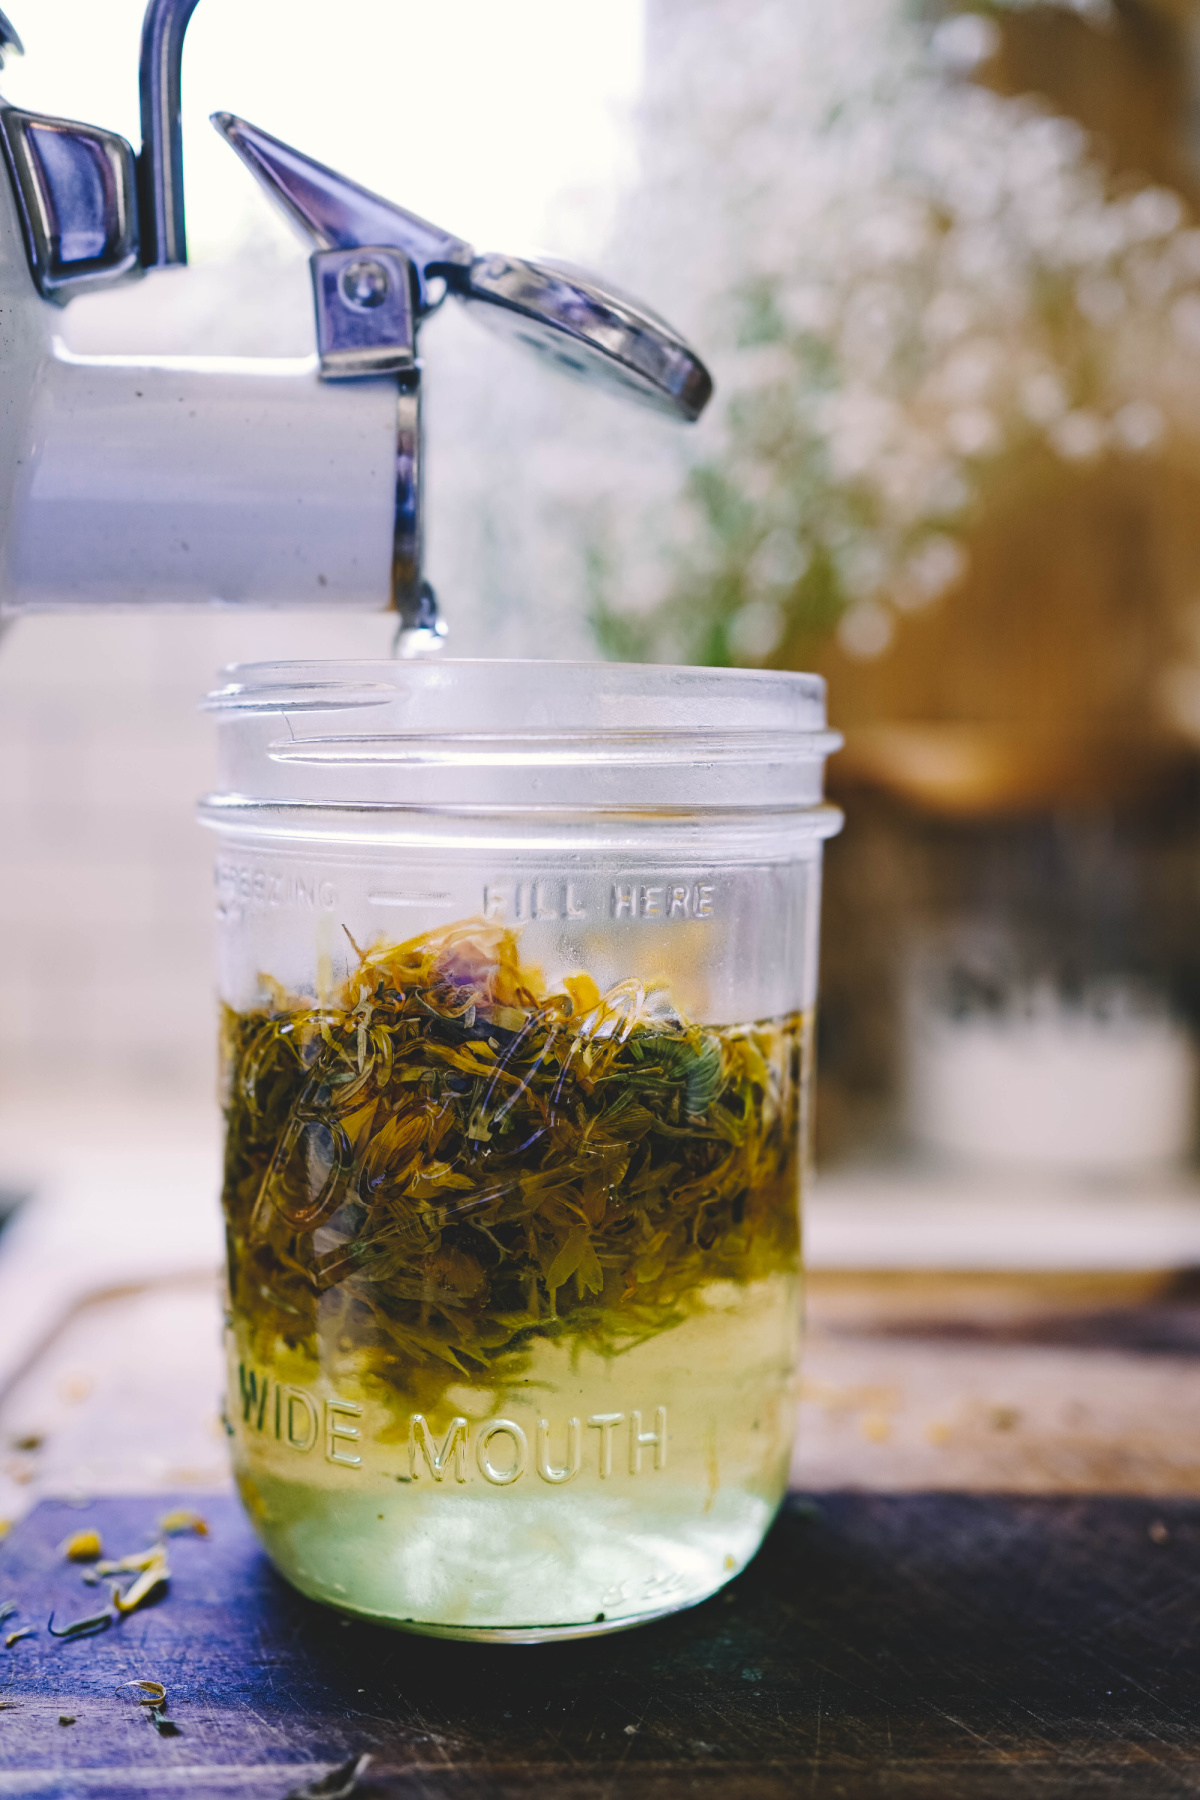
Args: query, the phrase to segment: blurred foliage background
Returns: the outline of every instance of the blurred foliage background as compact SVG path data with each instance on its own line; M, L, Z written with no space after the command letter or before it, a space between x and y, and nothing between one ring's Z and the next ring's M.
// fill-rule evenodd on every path
M1200 738L1200 231L1200 16L1189 0L1113 0L961 6L858 0L839 6L651 0L639 179L616 218L616 246L629 280L673 309L711 355L719 389L711 416L691 439L623 441L618 470L570 523L586 550L589 616L606 655L821 669L848 741L830 776L850 815L845 838L830 848L824 938L821 1138L826 1153L950 1154L979 1168L1008 1161L1111 1176L1186 1161L1194 1149L1200 883L1196 751Z

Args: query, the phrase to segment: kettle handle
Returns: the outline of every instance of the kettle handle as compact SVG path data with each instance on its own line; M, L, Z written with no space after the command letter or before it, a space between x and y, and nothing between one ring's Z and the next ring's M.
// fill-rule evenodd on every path
M140 261L146 269L187 263L181 120L181 63L185 32L198 0L149 0L142 26L139 73L142 146L137 165L141 248Z

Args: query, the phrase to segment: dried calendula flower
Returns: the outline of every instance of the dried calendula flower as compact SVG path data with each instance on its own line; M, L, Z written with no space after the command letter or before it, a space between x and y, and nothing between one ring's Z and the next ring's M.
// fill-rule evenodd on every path
M175 1509L162 1516L157 1523L160 1531L165 1537L190 1533L205 1538L208 1534L207 1522L196 1512L186 1509Z
M115 1692L120 1693L127 1689L133 1689L135 1698L141 1706L147 1709L147 1713L159 1736L179 1736L179 1727L167 1717L168 1698L166 1688L161 1682L147 1679L135 1679L119 1685Z
M133 1697L143 1706L152 1706L164 1704L167 1699L167 1690L160 1681L141 1678L136 1678L119 1684L115 1691L121 1693L128 1689L134 1689Z
M165 1556L165 1552L161 1542L140 1551L130 1553L120 1558L101 1561L96 1566L96 1573L103 1576L140 1571L149 1568Z
M603 992L586 972L548 989L539 971L521 962L516 931L472 921L365 952L341 989L319 1003L269 985L269 1008L223 1015L227 1137L224 1200L228 1229L230 1293L243 1355L269 1364L280 1346L316 1359L318 1325L335 1336L338 1317L360 1349L358 1375L382 1396L403 1384L433 1403L455 1381L514 1374L536 1337L566 1339L608 1355L682 1322L717 1282L748 1283L798 1266L799 1092L807 1020L799 1014L752 1024L699 1027L680 1015L665 992L628 979Z
M102 1555L102 1539L95 1529L85 1529L71 1535L63 1544L62 1551L67 1560L81 1562L93 1562Z
M147 1562L138 1576L123 1593L115 1582L111 1589L111 1601L117 1613L123 1616L136 1610L169 1581L170 1573L165 1551L160 1548L151 1561Z

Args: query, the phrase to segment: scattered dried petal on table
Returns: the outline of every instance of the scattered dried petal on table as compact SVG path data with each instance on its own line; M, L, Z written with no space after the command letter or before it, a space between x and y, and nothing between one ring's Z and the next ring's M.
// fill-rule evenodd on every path
M102 1543L99 1533L92 1529L86 1529L73 1534L63 1544L63 1554L67 1560L85 1562L94 1561L102 1555Z
M137 1691L132 1696L140 1705L149 1707L165 1705L168 1696L164 1684L156 1680L141 1678L134 1678L117 1685L115 1692L120 1693L131 1688Z
M98 1634L107 1629L114 1623L115 1615L112 1611L107 1611L76 1621L58 1630L53 1627L54 1614L51 1613L47 1626L48 1634L56 1638L73 1638Z
M136 1572L150 1568L166 1555L161 1543L157 1543L141 1551L130 1553L120 1558L101 1561L96 1566L96 1574L103 1576L110 1576L115 1574Z
M123 1594L115 1582L111 1590L112 1603L118 1614L125 1615L136 1610L169 1581L170 1571L165 1552L160 1551L153 1561L144 1566L141 1572Z
M158 1522L160 1532L167 1536L181 1535L189 1532L204 1538L208 1535L208 1527L206 1521L198 1513L185 1509L177 1509L164 1514Z

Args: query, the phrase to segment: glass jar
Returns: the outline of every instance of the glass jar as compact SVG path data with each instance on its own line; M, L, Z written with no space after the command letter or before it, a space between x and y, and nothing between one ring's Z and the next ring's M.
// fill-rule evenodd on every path
M239 1492L278 1569L302 1592L348 1612L433 1635L528 1642L615 1630L703 1600L755 1554L787 1486L800 1309L799 1187L804 1163L822 843L841 819L822 799L823 758L839 741L825 729L823 682L809 675L638 666L445 661L269 664L234 668L209 702L219 721L221 790L200 811L218 834L216 882L226 1124L229 1420Z

